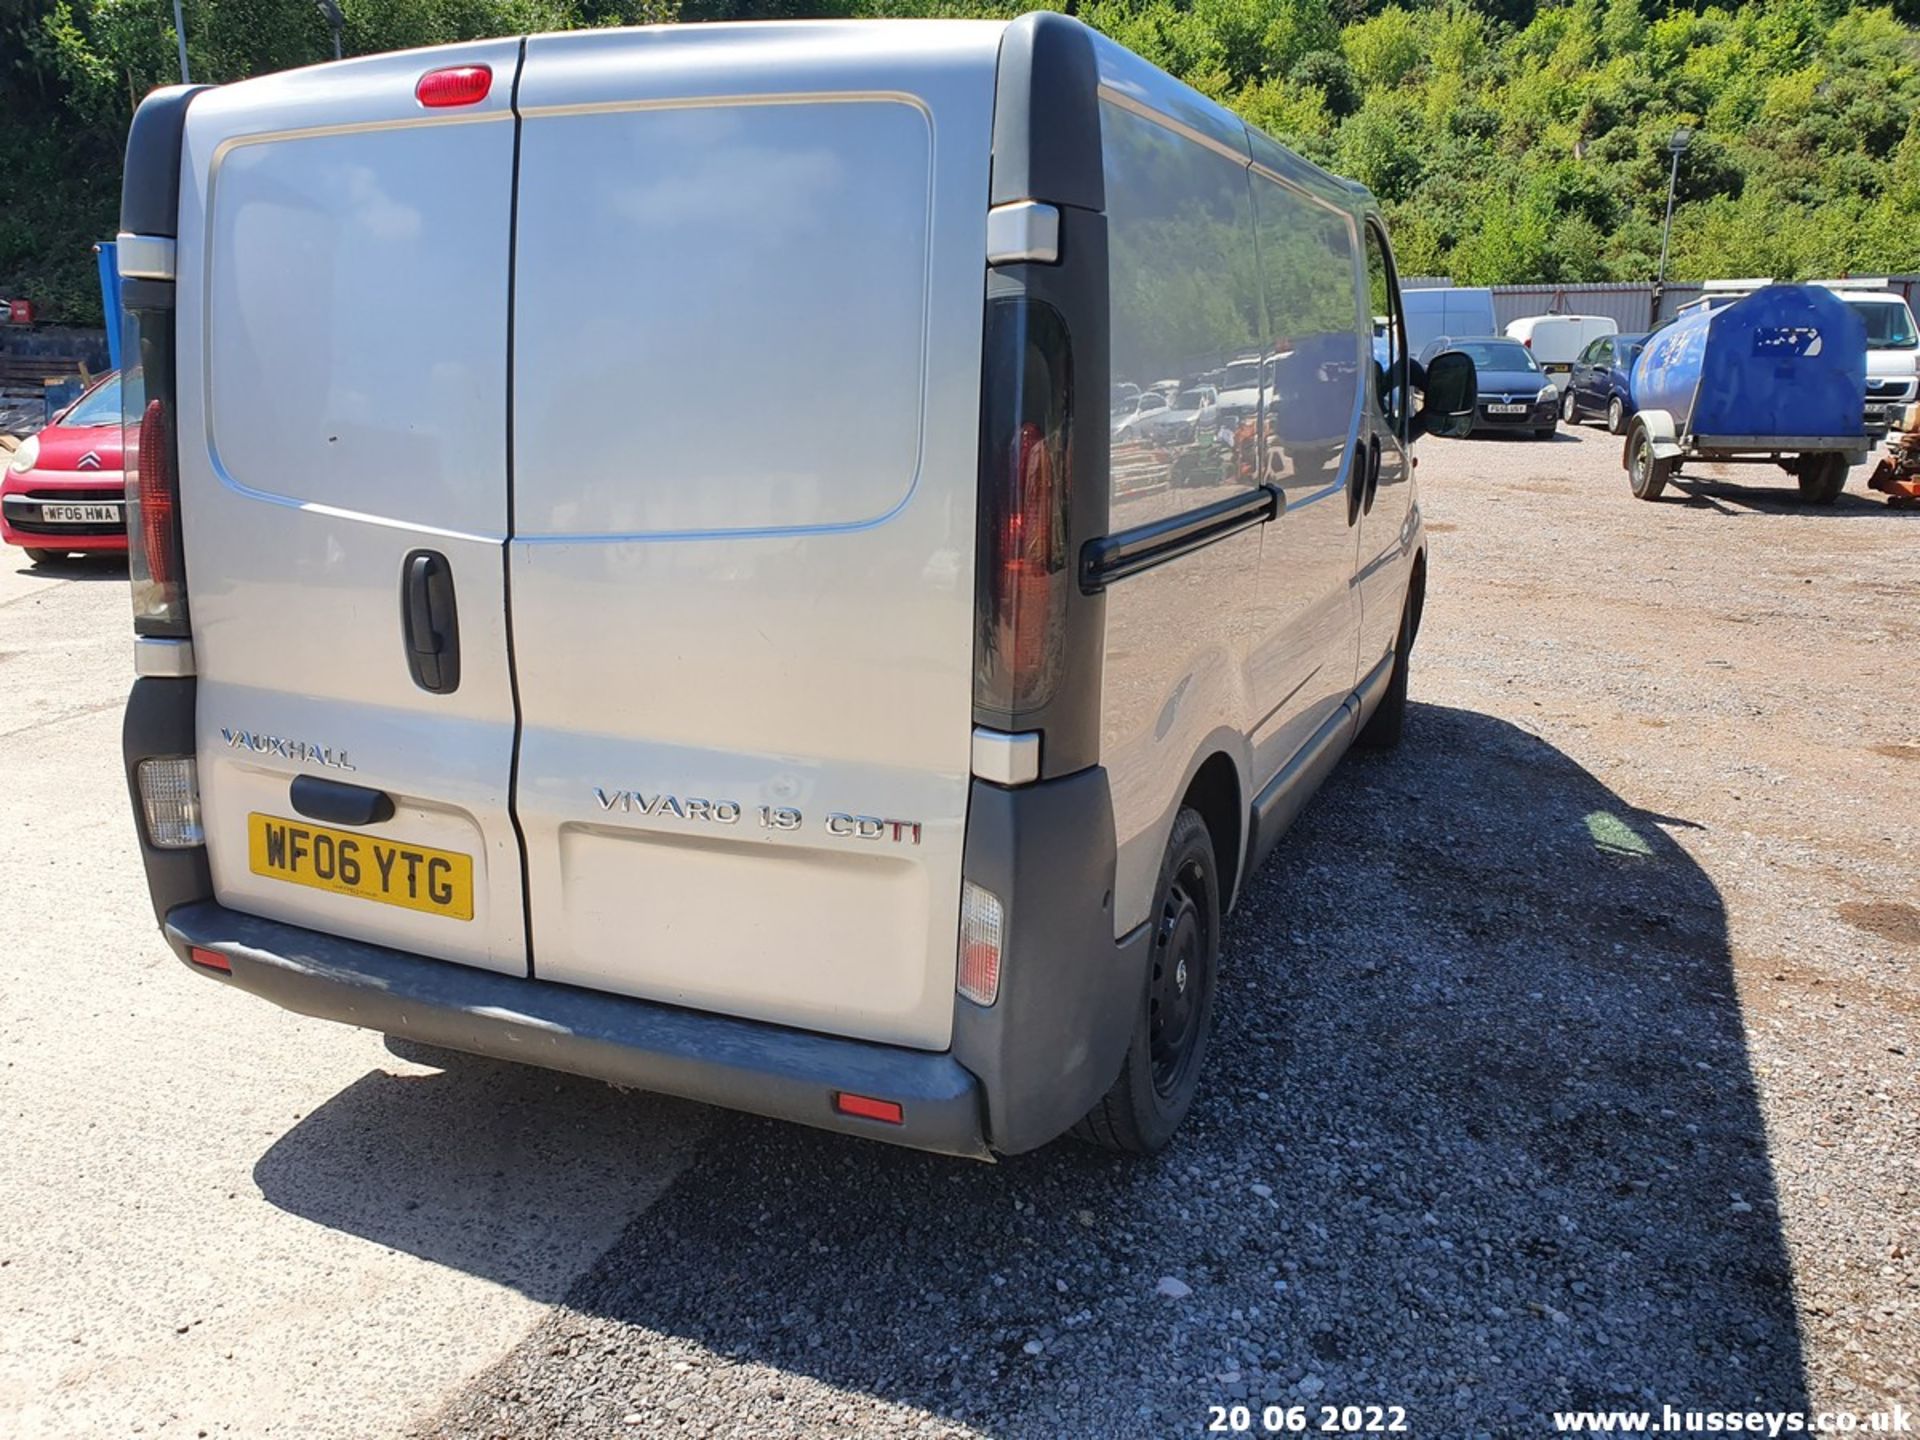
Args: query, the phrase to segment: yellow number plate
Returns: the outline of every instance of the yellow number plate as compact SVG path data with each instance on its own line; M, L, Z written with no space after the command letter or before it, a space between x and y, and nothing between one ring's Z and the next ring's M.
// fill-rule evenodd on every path
M255 813L249 815L250 869L256 874L322 890L467 921L473 917L472 861L469 856Z

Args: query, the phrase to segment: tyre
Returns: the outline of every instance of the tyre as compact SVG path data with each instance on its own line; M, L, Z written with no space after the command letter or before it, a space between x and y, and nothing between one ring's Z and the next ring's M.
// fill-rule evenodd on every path
M1407 706L1411 650L1414 642L1415 598L1410 591L1404 606L1402 621L1395 641L1394 662L1386 693L1354 741L1357 748L1378 751L1392 749L1401 742Z
M1652 438L1644 425L1636 425L1628 444L1628 466L1630 486L1635 497L1647 501L1658 500L1673 472L1674 462L1670 459L1659 459L1654 455Z
M30 564L38 566L50 563L62 557L65 552L44 548L27 548L24 553Z
M1837 453L1825 453L1802 456L1796 464L1795 473L1802 502L1813 505L1832 505L1843 490L1849 468L1844 455Z
M1163 1149L1191 1107L1208 1044L1217 978L1221 891L1211 835L1197 810L1184 806L1176 817L1161 872L1153 910L1150 964L1132 1037L1119 1075L1110 1090L1072 1131L1078 1137L1120 1151L1149 1155Z
M1607 410L1607 429L1610 434L1619 435L1625 432L1626 420L1623 401L1616 395L1610 399Z
M1577 424L1580 418L1578 405L1573 390L1570 388L1562 394L1560 409L1560 414L1563 421L1568 424Z

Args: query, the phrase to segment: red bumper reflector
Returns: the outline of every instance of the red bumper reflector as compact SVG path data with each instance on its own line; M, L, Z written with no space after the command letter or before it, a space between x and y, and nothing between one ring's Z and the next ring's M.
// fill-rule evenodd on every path
M843 1092L836 1092L834 1096L834 1108L841 1113L897 1125L903 1123L903 1110L899 1103Z
M491 68L485 65L469 65L438 69L425 73L416 84L416 100L424 106L438 108L473 104L485 99L491 88Z
M231 965L226 956L212 950L192 945L189 949L189 958L195 964L225 973L231 973Z

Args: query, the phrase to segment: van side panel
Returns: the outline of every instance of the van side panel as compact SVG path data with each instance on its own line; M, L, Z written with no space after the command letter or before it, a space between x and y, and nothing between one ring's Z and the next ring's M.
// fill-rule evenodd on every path
M1359 537L1349 502L1367 466L1359 439L1363 374L1371 373L1370 317L1362 310L1355 222L1332 183L1264 137L1254 133L1252 181L1271 363L1264 410L1266 480L1284 496L1280 515L1263 528L1251 686L1257 712L1250 733L1256 790L1292 759L1346 700L1354 685L1358 602L1352 586Z
M1202 742L1221 727L1243 736L1253 720L1247 677L1261 540L1257 526L1114 583L1107 590L1101 757L1111 782L1117 843L1115 935L1125 934L1148 916L1171 820ZM1220 368L1258 343L1265 329L1245 159L1141 113L1108 90L1101 104L1109 251L1112 382L1147 386ZM1259 482L1259 465L1247 449L1251 436L1221 444L1217 433L1168 437L1126 429L1113 439L1110 530L1117 534L1251 491ZM1237 857L1219 858L1224 875L1237 874ZM1236 760L1245 775L1245 742L1235 741Z
M506 527L504 316L513 144L509 99L519 44L508 40L434 54L385 56L213 90L198 97L187 119L179 235L178 348L181 504L198 680L197 755L214 888L222 905L339 934L520 975L526 966L519 848L506 807L514 731L502 592ZM296 775L315 775L387 792L396 813L364 834L471 857L472 918L426 912L256 874L249 860L250 815L299 821L289 790ZM409 553L425 549L447 558L458 603L462 677L453 693L430 694L411 679L401 607L402 570ZM486 62L496 77L488 99L450 119L421 109L412 88L427 67Z
M536 975L548 979L857 1038L939 1050L952 1032L959 893L971 756L974 536L990 126L998 26L739 26L534 37L525 64L515 293L513 627L524 723L516 804L528 846Z

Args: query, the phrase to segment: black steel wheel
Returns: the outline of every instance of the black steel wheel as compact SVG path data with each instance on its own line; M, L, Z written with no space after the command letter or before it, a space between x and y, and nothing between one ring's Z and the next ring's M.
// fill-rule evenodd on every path
M1207 1050L1216 988L1222 896L1211 835L1197 810L1183 806L1176 818L1163 866L1150 923L1148 967L1133 1034L1119 1075L1106 1095L1073 1130L1077 1136L1114 1149L1141 1154L1155 1153L1167 1144L1192 1105Z

